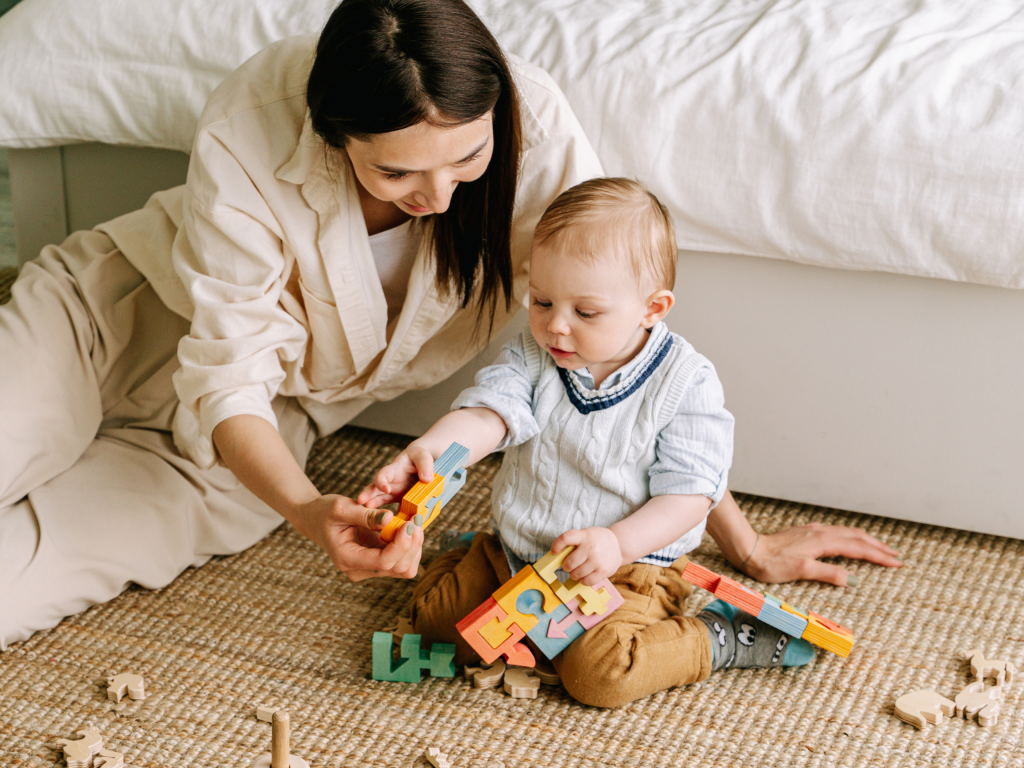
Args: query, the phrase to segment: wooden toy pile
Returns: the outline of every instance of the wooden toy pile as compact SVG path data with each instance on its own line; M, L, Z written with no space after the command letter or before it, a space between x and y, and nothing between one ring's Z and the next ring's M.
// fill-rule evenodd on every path
M691 561L687 565L682 574L683 578L712 593L718 598L742 610L789 635L799 637L845 658L849 655L855 642L853 634L850 630L812 611L805 612L788 604L769 594L762 594L749 589L731 578L717 574Z
M964 653L964 657L969 661L974 682L968 684L952 701L933 690L927 689L915 691L900 696L895 703L895 713L898 718L921 729L925 729L925 722L940 724L944 715L976 719L982 727L993 726L997 723L1004 686L1012 681L1015 670L1014 664L1004 660L987 660L980 649L973 649ZM995 679L996 684L985 689L985 678Z
M546 657L553 658L586 631L594 627L624 602L608 578L590 588L570 578L563 584L555 574L574 547L567 547L557 554L550 553L532 565L528 565L493 593L491 597L457 624L457 629L487 665L503 656L509 665L533 668L537 661L527 646L519 641L528 636Z

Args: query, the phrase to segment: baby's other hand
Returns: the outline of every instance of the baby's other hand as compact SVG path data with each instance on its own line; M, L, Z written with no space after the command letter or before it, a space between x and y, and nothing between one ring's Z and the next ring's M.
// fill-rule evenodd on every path
M574 529L561 534L552 544L552 552L557 553L567 546L577 547L565 560L562 567L573 579L587 586L593 586L614 573L621 567L623 559L620 543L614 532L607 528L599 527L593 527L584 529Z
M434 459L430 452L414 443L378 472L373 482L364 489L356 499L357 503L372 509L387 504L399 501L417 481L430 482L434 477L433 465Z

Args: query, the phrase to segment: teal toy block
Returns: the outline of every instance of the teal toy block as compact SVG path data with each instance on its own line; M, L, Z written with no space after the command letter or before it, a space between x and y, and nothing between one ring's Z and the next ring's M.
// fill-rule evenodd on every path
M538 623L526 634L548 659L552 659L560 653L586 630L577 622L562 630L559 636L552 637L548 634L550 626L559 624L567 619L572 612L566 605L562 604L549 613L543 611L543 597L540 591L533 589L520 593L515 606L522 614L532 614L538 618Z
M434 469L435 474L445 475L445 483L444 490L440 496L425 502L425 506L433 513L436 504L441 510L465 484L467 477L467 471L462 465L468 457L469 449L454 441L435 462Z
M780 602L771 595L766 594L764 603L757 616L758 619L787 634L798 638L802 636L808 625L807 620L795 614L782 609Z
M454 644L442 643L434 643L431 648L430 653L430 675L434 677L448 677L450 678L455 676L455 666L453 661L456 649Z
M372 677L376 680L416 683L420 681L422 669L431 669L431 654L421 648L421 636L417 634L407 634L403 636L400 651L401 658L397 662L392 659L392 642L390 633L375 632L373 636L373 666Z

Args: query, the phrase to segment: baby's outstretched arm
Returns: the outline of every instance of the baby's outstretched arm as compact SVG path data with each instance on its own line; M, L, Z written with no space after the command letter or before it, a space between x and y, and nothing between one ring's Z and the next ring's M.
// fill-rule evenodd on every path
M566 546L575 545L576 549L567 557L562 567L574 579L588 586L593 586L614 573L624 563L631 563L670 544L695 527L707 516L712 500L704 495L657 495L631 515L607 528L596 527L570 530L556 538L552 545L552 551L558 553Z
M440 419L421 437L415 440L390 463L379 471L373 482L360 493L357 499L359 504L372 508L398 501L418 481L429 482L434 478L433 462L455 441L469 449L466 466L475 463L493 451L505 436L507 429L506 424L496 412L488 408L477 407L460 409L449 413Z

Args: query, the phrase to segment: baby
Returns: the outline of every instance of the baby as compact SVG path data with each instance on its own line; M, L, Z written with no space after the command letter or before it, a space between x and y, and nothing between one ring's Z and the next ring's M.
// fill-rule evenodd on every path
M694 618L681 612L693 586L681 579L687 553L699 546L709 512L725 493L733 446L733 416L725 409L722 386L711 363L662 322L672 307L677 251L672 221L663 205L640 184L620 177L587 181L558 196L536 227L530 266L529 329L505 345L495 363L478 372L475 385L461 393L447 414L380 472L357 501L373 508L399 499L417 481L433 478L433 461L455 440L470 449L469 464L498 449L506 452L492 492L494 534L477 532L453 540L454 548L432 562L416 587L410 618L425 642L455 642L457 664L477 658L454 626L525 564L575 545L562 569L588 586L609 577L625 600L622 606L553 660L568 692L581 703L615 707L667 688L700 681L719 668L793 666L809 663L815 652L806 641L790 637L723 602L715 600Z

